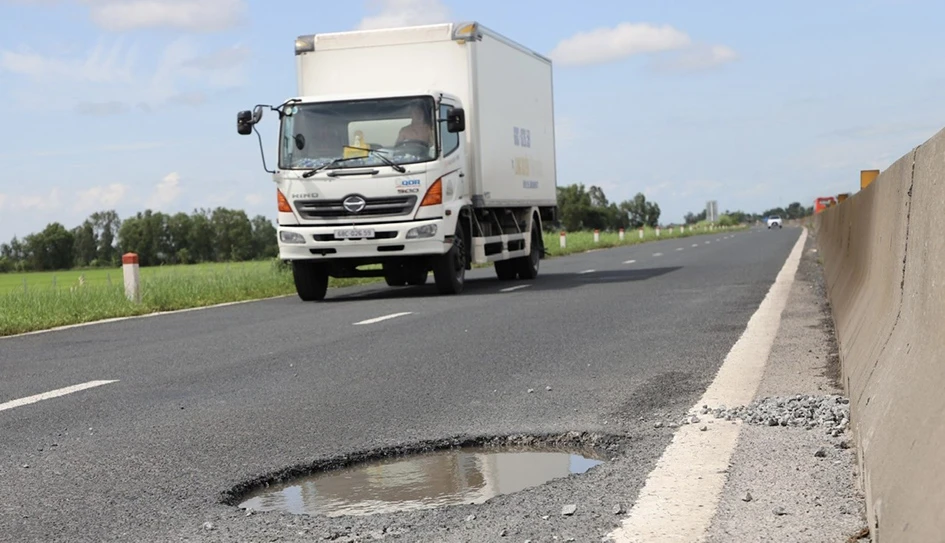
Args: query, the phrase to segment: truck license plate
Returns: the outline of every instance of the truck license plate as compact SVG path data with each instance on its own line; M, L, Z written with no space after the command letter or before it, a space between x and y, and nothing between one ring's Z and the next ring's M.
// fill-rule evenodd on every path
M364 238L375 238L375 233L374 229L364 228L366 229L342 229L333 231L335 239Z

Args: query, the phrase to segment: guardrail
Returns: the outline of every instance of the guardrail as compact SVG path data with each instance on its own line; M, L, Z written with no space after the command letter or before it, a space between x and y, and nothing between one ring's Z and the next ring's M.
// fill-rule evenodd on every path
M843 381L851 401L851 422L855 435L872 542L942 541L945 533L945 336L945 212L945 129L904 156L867 183L861 191L816 215L812 221L824 262L828 291L839 340Z

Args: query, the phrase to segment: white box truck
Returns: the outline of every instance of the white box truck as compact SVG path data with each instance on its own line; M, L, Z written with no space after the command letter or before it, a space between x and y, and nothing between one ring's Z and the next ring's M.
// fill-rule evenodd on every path
M252 134L265 109L279 113L278 166L270 172L277 187L279 256L291 263L298 296L305 301L325 299L329 277L383 277L390 286L423 285L432 269L436 286L443 295L462 292L466 273L472 265L492 262L500 280L536 278L544 251L542 223L555 220L557 197L552 62L547 58L473 22L299 36L295 43L298 95L277 106L262 105L236 114L238 134Z

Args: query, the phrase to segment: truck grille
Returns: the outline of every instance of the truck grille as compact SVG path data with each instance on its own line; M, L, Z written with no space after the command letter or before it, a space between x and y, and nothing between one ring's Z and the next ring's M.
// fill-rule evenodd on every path
M324 200L295 200L295 205L300 215L306 219L369 217L392 216L406 215L412 211L418 198L415 194L408 196L402 196L375 198L365 198L366 204L360 212L352 213L345 209L343 203L344 199Z

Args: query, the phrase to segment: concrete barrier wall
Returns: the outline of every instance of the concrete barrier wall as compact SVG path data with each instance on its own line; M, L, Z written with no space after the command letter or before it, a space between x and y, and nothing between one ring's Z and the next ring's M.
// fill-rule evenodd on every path
M857 445L873 543L945 541L945 129L884 170L874 182L839 205L818 214L813 221L824 262L828 291L839 340L843 382L851 401L851 422Z

